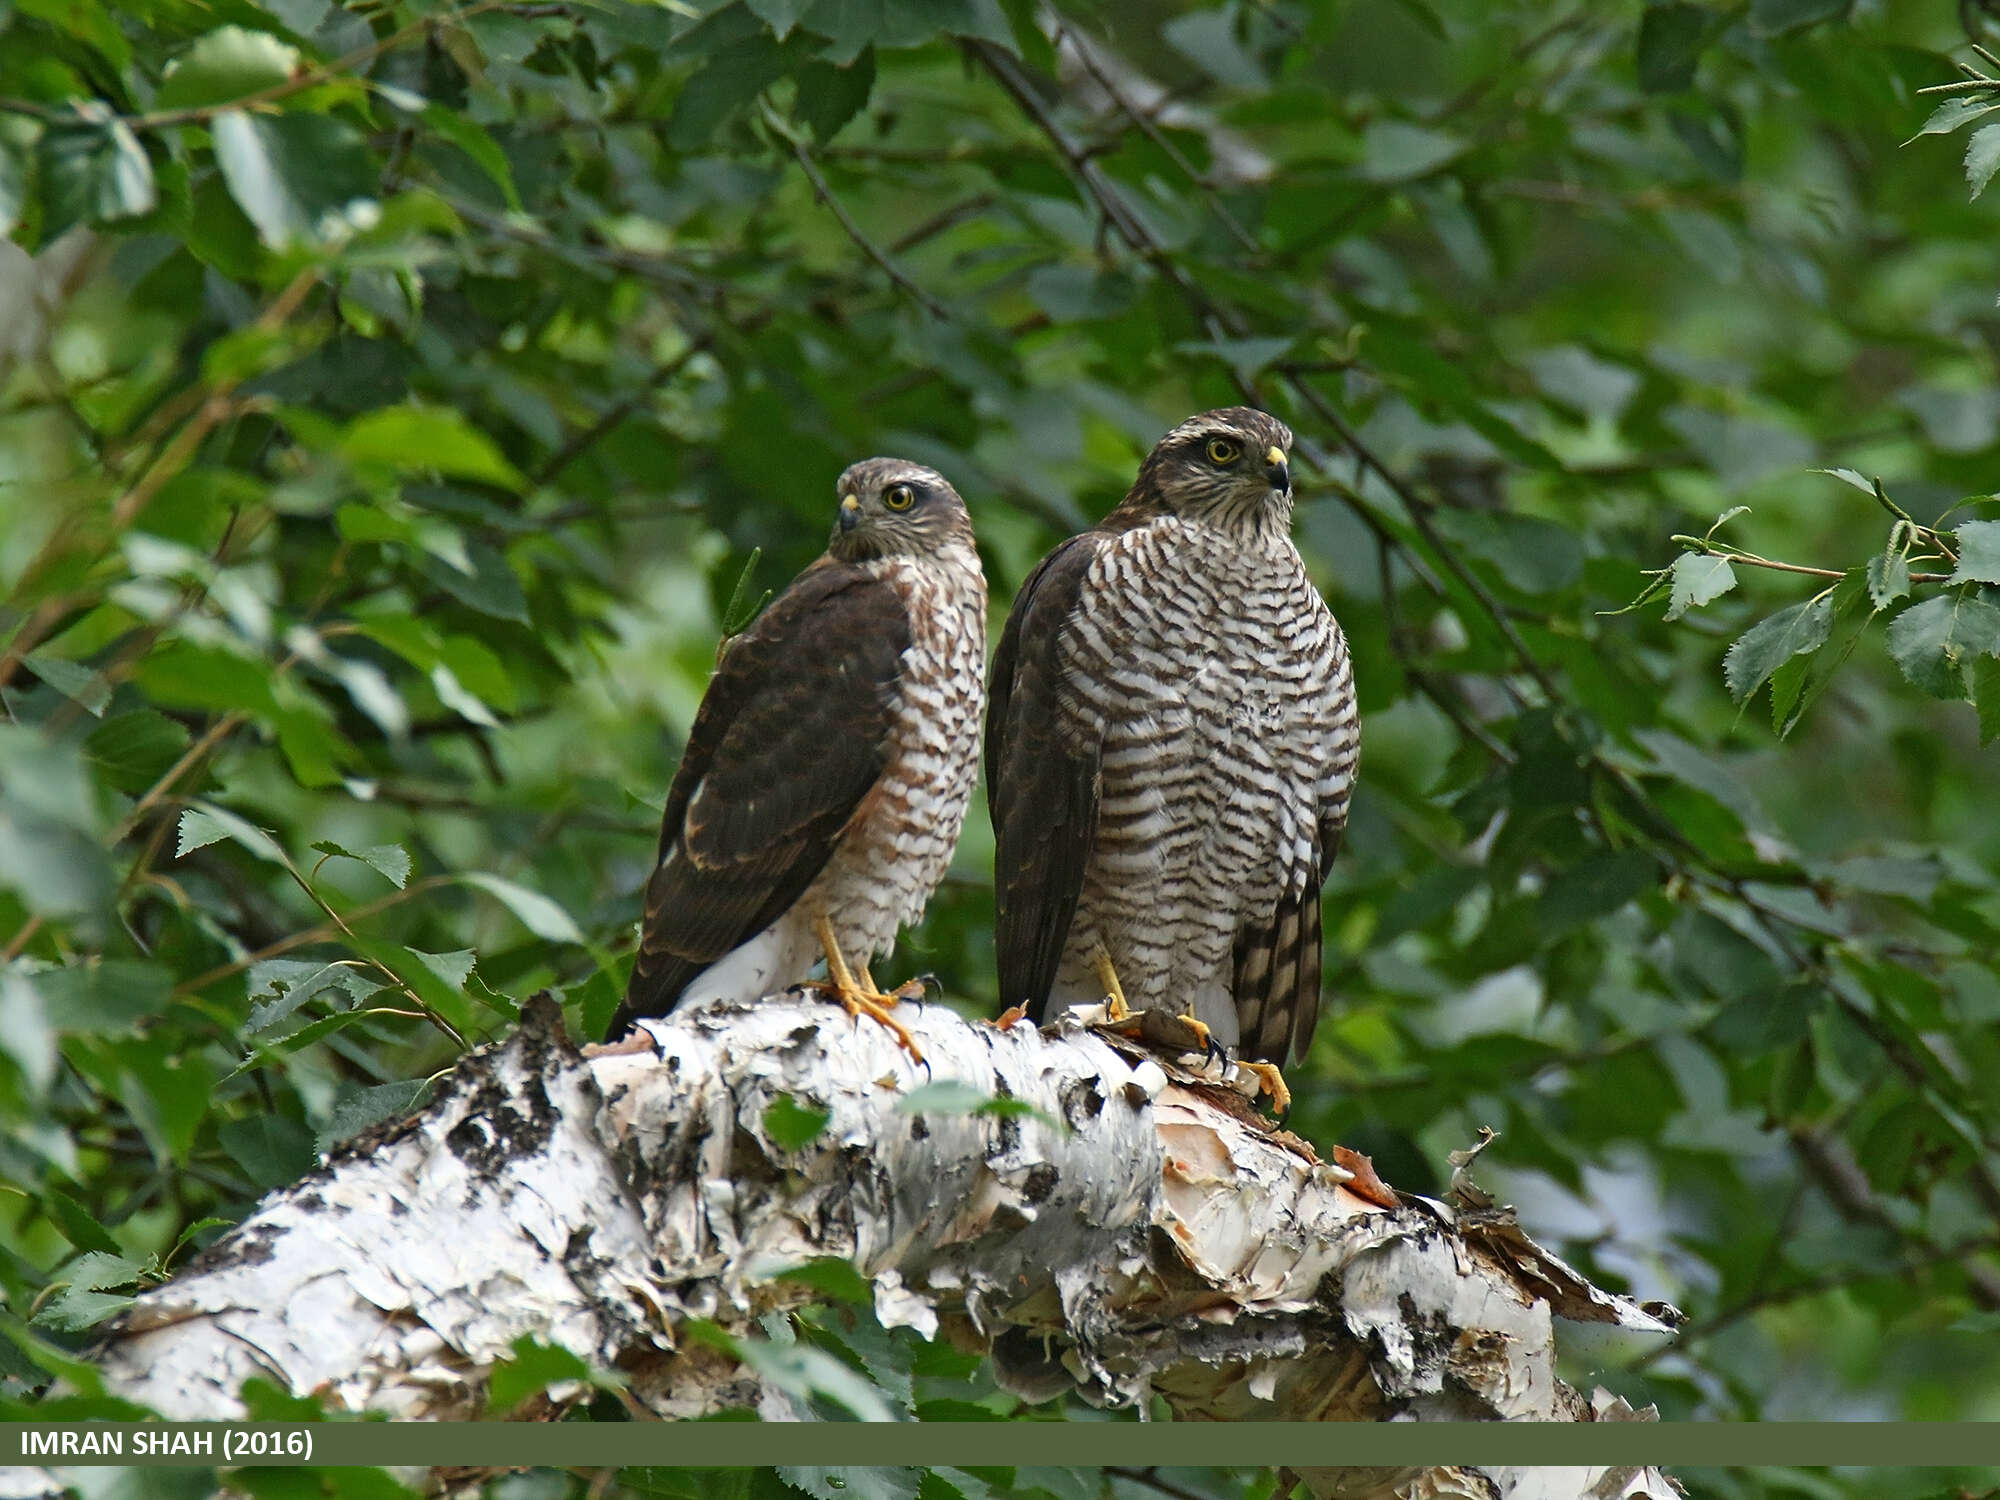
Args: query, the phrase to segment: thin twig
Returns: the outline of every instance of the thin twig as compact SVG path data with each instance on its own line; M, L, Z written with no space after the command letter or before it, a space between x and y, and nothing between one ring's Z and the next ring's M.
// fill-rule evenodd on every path
M913 299L935 319L948 322L950 315L942 304L912 281L895 263L891 257L867 235L828 184L811 152L767 102L761 107L764 120L774 135L786 143L813 188L817 200L829 209L853 243L882 271L899 290Z

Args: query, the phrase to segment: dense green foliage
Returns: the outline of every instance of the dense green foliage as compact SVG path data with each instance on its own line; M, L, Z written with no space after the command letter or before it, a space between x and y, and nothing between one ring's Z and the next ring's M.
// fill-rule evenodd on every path
M1154 438L1189 411L1249 399L1300 432L1300 546L1353 643L1366 724L1361 794L1327 904L1329 1016L1294 1081L1296 1129L1369 1151L1390 1182L1431 1191L1483 1125L1500 1132L1477 1169L1538 1234L1604 1282L1684 1306L1693 1323L1668 1351L1581 1339L1574 1374L1676 1415L2000 1417L2000 763L2000 534L1994 197L1972 199L2000 156L1991 92L1942 95L1982 10L1896 0L1631 5L1331 0L1044 7L1035 0L426 1L18 0L0 15L0 1014L0 1282L20 1345L51 1356L339 1138L414 1104L463 1048L505 1032L523 995L553 985L591 1036L619 991L663 790L747 562L751 605L822 546L841 466L886 451L941 467L970 498L999 613L1042 550L1113 503ZM976 812L945 889L885 975L934 970L954 1003L992 1010L990 831ZM27 1358L0 1343L9 1394L37 1384Z

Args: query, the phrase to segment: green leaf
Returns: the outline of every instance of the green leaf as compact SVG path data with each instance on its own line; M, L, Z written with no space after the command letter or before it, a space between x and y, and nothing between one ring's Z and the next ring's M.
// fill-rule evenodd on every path
M1901 548L1891 553L1879 554L1870 558L1867 567L1867 585L1872 608L1878 612L1897 600L1908 596L1910 592L1910 571L1905 553Z
M1002 1118L1033 1118L1054 1129L1065 1132L1069 1126L1026 1100L1004 1095L987 1094L962 1081L947 1079L922 1085L905 1093L895 1103L896 1112L905 1114L980 1115Z
M824 144L865 107L875 82L874 49L867 48L845 68L818 58L808 62L795 75L794 115L810 129L815 139Z
M45 128L38 147L40 185L44 211L42 234L47 241L79 222L106 223L151 213L158 201L152 165L143 147L127 125L96 100L76 103L77 119L52 122Z
M1598 854L1557 873L1536 901L1535 927L1544 940L1615 912L1659 882L1660 872L1657 860L1640 848Z
M2000 167L2000 122L1983 126L1974 132L1968 140L1964 158L1964 167L1971 197L1977 200Z
M406 848L400 844L368 846L359 851L352 851L329 840L319 840L310 845L315 851L364 863L375 869L400 890L406 885L412 866L412 860Z
M779 1093L764 1110L761 1123L766 1137L781 1150L790 1151L800 1149L819 1137L832 1117L829 1109L801 1102L789 1094Z
M560 905L548 897L496 876L480 872L471 872L458 877L465 883L486 891L498 899L537 936L549 941L581 944L586 941L581 931Z
M1379 183L1403 183L1431 174L1467 151L1469 143L1460 137L1397 120L1381 119L1371 122L1364 133L1359 173L1366 180Z
M1690 608L1708 604L1734 587L1737 581L1733 568L1726 558L1687 551L1677 558L1672 567L1670 600L1664 619L1671 621L1678 619Z
M1955 534L1960 556L1949 581L1954 584L1969 583L2000 584L2000 521L1969 521L1960 525Z
M1951 133L1973 120L2000 108L2000 99L1984 92L1954 96L1941 103L1927 119L1912 141L1926 135Z
M2000 737L2000 658L1985 655L1975 660L1972 671L1972 694L1977 713L1980 745L1985 746Z
M1750 12L1753 28L1765 35L1773 35L1803 28L1845 15L1852 5L1852 0L1751 0Z
M72 1286L43 1304L32 1320L34 1324L69 1333L83 1332L102 1323L133 1305L136 1297L110 1294Z
M109 10L97 0L15 0L10 8L45 21L93 49L121 73L132 64L131 47L116 19L116 11Z
M1641 88L1652 93L1675 93L1691 87L1699 58L1710 39L1717 14L1703 6L1676 0L1669 3L1649 5L1643 13L1637 39L1637 70Z
M465 153L499 189L509 210L516 213L524 212L510 163L505 153L483 126L458 112L433 103L423 110L422 117L425 125Z
M208 802L197 802L183 812L179 826L176 854L177 859L226 838L233 841L260 859L280 865L289 865L288 856L270 835L229 810Z
M753 578L762 554L762 548L753 547L722 612L722 633L726 638L741 633L756 617L772 597L771 591L765 590L759 599L752 601Z
M44 651L33 651L24 656L21 661L40 679L75 702L94 717L101 717L112 696L112 689L102 674L91 668Z
M746 8L770 27L780 41L784 40L803 17L814 6L815 0L745 0Z
M203 36L166 68L154 102L157 109L181 109L222 104L285 84L302 64L298 50L269 33L227 24Z
M783 46L768 33L761 31L713 53L680 90L665 130L667 144L677 151L692 152L706 145L719 126L784 74L786 53Z
M1910 682L1932 697L1961 700L1969 695L1968 670L1976 656L2000 654L2000 609L1971 593L1962 591L1943 594L1906 608L1889 624L1887 648Z
M45 1189L40 1197L43 1210L66 1239L79 1250L114 1256L122 1255L122 1249L107 1229L72 1197L57 1189Z
M406 1115L414 1109L431 1088L429 1079L415 1079L365 1087L348 1094L336 1104L326 1124L316 1137L315 1151L324 1158L341 1142L377 1124Z
M238 111L223 111L210 122L216 157L232 197L257 229L262 242L275 249L343 240L377 218L378 167L364 140L353 129L329 115L305 113L254 116Z
M1788 607L1766 618L1739 637L1724 656L1724 677L1733 698L1740 703L1746 700L1781 666L1793 656L1815 651L1826 642L1832 625L1832 611L1829 600L1824 597Z
M775 1273L771 1280L797 1283L810 1287L827 1299L859 1306L873 1307L874 1297L872 1286L848 1260L836 1257L820 1257Z
M497 1361L491 1371L487 1393L488 1418L497 1418L513 1411L529 1398L542 1395L550 1386L572 1382L593 1383L593 1373L588 1362L565 1348L543 1342L525 1334L511 1344L512 1357Z
M1817 469L1810 471L1837 478L1866 494L1873 497L1874 493L1874 485L1870 480L1854 469L1842 467L1836 468Z
M301 1123L282 1114L259 1112L221 1126L216 1135L219 1145L260 1190L288 1185L312 1169L315 1162L313 1134Z
M350 997L350 1004L381 987L379 982L365 977L354 960L321 961L281 959L263 960L251 966L248 978L248 997L255 1003L243 1027L250 1036L269 1029L295 1012L302 1005L330 989L338 989Z
M159 1013L170 1002L172 972L157 962L135 959L96 959L58 969L45 970L32 976L32 983L42 996L53 1024L61 1031L75 1033L127 1031L138 1019Z
M822 54L838 64L850 62L869 46L896 48L917 46L946 31L966 32L975 29L975 16L970 0L817 0L802 17L805 28L832 41Z
M425 558L424 574L468 606L485 614L527 625L531 623L525 594L517 577L499 552L484 542L467 542L466 552L473 569L470 573L434 557Z
M526 478L503 456L491 438L456 412L447 408L405 405L374 410L356 419L341 437L337 451L352 464L379 464L399 472L430 472L482 482L517 491L527 488Z

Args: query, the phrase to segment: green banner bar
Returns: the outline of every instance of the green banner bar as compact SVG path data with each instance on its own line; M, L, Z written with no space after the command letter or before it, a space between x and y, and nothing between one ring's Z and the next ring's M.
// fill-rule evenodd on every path
M1242 1466L1443 1465L1875 1466L1883 1463L1954 1466L2000 1465L2000 1424L1835 1423L1395 1424L1244 1423L1240 1424L1011 1423L868 1424L634 1423L597 1424L328 1422L308 1424L0 1423L0 1464L166 1463L187 1465L282 1464L477 1466L1021 1465Z

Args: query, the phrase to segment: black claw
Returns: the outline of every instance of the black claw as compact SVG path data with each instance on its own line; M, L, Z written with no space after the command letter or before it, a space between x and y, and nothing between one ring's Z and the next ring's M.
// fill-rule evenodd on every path
M1206 1039L1207 1047L1204 1061L1215 1061L1227 1066L1231 1061L1227 1049L1217 1042L1211 1033Z

